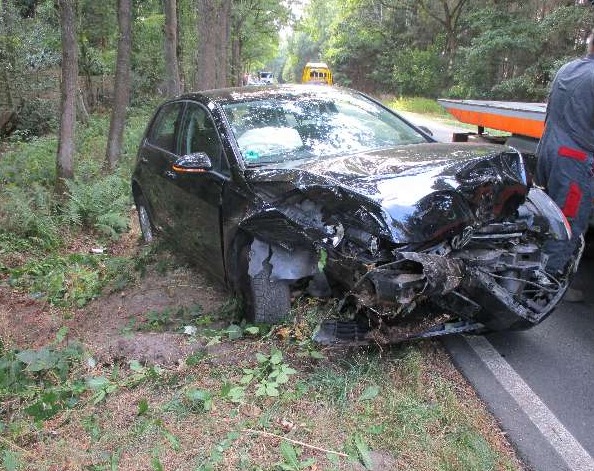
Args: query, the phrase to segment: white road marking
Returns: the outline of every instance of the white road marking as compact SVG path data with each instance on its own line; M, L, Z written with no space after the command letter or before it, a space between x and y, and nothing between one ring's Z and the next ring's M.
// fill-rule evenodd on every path
M591 456L540 399L498 352L488 340L481 336L469 336L464 339L485 364L505 390L512 396L534 424L567 464L572 471L594 471L594 460Z

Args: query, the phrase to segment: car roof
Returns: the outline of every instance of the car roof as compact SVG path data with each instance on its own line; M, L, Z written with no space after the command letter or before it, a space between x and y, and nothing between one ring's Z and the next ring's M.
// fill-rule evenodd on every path
M271 85L227 88L207 90L186 94L176 99L186 99L202 101L213 101L222 104L245 101L255 99L265 99L275 97L300 95L305 96L310 95L317 96L321 95L328 96L339 92L350 94L357 94L357 92L346 88L330 87L326 87L322 88L317 85L299 84L286 84L282 85Z

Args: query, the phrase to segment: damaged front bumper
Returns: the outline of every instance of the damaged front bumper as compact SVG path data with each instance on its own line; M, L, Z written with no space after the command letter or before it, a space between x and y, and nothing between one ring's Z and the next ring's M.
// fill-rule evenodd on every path
M544 270L547 258L535 244L517 242L517 234L508 233L508 248L488 249L476 247L484 241L475 241L469 248L447 256L428 253L402 252L396 261L369 269L343 299L342 305L352 305L365 314L350 321L325 321L314 338L321 343L346 342L351 344L372 343L388 344L414 338L420 338L473 331L526 329L540 323L552 312L566 291L568 283L548 276Z
M356 218L348 212L326 216L321 206L307 199L278 207L266 214L275 224L258 224L260 218L245 220L242 227L255 235L249 251L249 277L259 274L265 262L271 266L270 282L286 282L301 289L308 283L306 291L313 296L338 298L341 315L352 320L345 322L333 320L323 323L315 338L320 342L345 341L352 343L393 343L409 339L469 331L523 329L538 324L553 311L566 291L571 277L569 273L558 279L546 274L547 257L542 250L548 240L569 240L570 234L564 216L546 194L539 189L531 188L524 202L502 217L470 221L452 216L455 223L448 226L437 222L423 226L422 234L431 234L431 238L408 239L396 236L372 224L371 211L365 213L365 229L355 225ZM264 232L261 227L272 227L274 231ZM572 264L577 267L578 254ZM355 214L362 219L361 210Z

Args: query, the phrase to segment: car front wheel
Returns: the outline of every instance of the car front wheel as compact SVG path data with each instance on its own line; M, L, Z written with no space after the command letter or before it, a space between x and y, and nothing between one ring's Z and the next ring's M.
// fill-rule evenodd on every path
M263 269L253 277L249 277L245 287L246 315L247 319L251 322L273 324L283 322L287 317L291 307L290 291L289 282L282 280L271 280L271 275L272 267L267 261L263 263Z

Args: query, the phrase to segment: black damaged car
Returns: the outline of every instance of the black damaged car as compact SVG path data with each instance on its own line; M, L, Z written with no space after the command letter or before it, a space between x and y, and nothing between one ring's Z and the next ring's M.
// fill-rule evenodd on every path
M557 279L545 272L546 257L541 249L548 239L569 239L569 228L563 214L545 193L530 185L522 155L512 148L488 144L440 143L373 99L355 91L330 87L295 85L205 91L176 98L159 106L141 142L131 184L144 239L150 241L157 230L165 234L198 265L243 298L249 321L277 323L289 314L292 289L338 300L343 320L327 320L317 334L320 341L387 342L453 332L528 328L541 322L559 304L574 270Z

